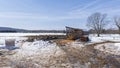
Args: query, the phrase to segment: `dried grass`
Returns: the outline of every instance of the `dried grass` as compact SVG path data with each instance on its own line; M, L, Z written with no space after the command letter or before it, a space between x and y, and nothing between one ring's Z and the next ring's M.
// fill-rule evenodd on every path
M58 49L56 48L55 52L51 53L53 54L47 54L43 56L43 54L36 55L30 56L25 56L24 58L24 56L20 59L16 57L15 57L12 59L10 59L11 63L11 67L14 68L84 68L88 66L90 67L88 68L103 68L103 67L108 65L109 67L107 68L118 68L120 67L119 63L120 65L120 60L119 56L114 55L105 53L98 50L94 49L94 46L98 45L96 44L100 44L109 43L107 42L101 42L103 43L99 43L88 45L87 46L80 48L82 47L77 46L76 48L72 43L72 45L68 44L70 45L62 46L56 46L59 47ZM58 40L53 42L59 42L59 44L62 44L73 42L73 40ZM8 62L8 59L4 58L1 60L7 60ZM114 58L113 56L117 57L119 58ZM75 64L77 65L79 66L75 66Z

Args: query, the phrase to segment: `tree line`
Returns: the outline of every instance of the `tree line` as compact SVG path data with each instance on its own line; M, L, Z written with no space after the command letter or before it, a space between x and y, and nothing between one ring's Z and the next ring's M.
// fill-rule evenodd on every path
M99 12L98 12L91 14L87 19L87 27L92 30L90 31L94 31L94 33L96 33L99 38L100 34L104 33L106 28L109 23L110 25L110 22L105 18L107 18L107 14L103 14ZM115 26L117 26L119 35L120 33L120 17L119 16L115 16L114 18L113 16L113 22L111 22L115 24ZM115 31L117 30L112 30ZM108 29L108 31L109 31L109 30ZM111 32L111 31L110 30L110 32Z

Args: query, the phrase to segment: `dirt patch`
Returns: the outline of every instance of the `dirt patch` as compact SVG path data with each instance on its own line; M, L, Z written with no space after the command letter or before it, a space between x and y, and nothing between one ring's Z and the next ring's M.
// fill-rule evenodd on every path
M13 51L12 51L1 49L0 52L1 56L0 54L0 68L13 68L9 65L11 65L11 60L10 62L9 56L13 55L14 54L16 53Z
M74 40L67 40L63 39L60 39L56 40L51 40L58 45L66 45L68 43L74 42Z
M116 42L106 41L108 42L104 42L92 44L86 46L82 48L76 47L78 48L72 47L69 45L70 46L60 47L65 53L66 53L69 60L71 64L74 64L78 62L82 65L84 65L84 67L82 68L85 68L86 63L88 67L89 68L104 68L102 67L109 68L119 68L120 67L119 63L120 65L120 56L108 53L103 52L93 48L95 47L93 46L97 46L99 44L110 43L114 43Z

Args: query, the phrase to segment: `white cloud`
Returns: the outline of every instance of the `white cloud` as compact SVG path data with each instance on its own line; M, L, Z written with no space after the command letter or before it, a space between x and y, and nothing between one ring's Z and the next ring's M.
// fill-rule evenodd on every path
M85 10L90 9L88 8L100 2L102 0L96 0L94 1L93 1L84 5L83 7L78 9L74 9L73 11L69 12L69 14L79 14L79 13L84 11Z
M17 19L49 19L47 18L49 17L40 15L29 13L17 12L0 12L0 18L4 18Z
M117 4L120 0L95 0L95 1L88 3L83 7L81 8L71 10L73 11L68 12L69 15L74 16L79 16L77 15L84 17L82 18L86 18L93 13L98 12L104 13L108 14L109 18L111 15L111 17L116 15L120 15L119 12L120 14L120 8L119 10L120 6L120 5Z
M111 0L104 2L104 0L96 0L89 3L85 3L87 4L83 7L78 9L74 9L71 11L70 11L63 15L62 16L58 15L54 15L54 14L51 16L46 15L42 15L34 13L30 13L18 12L0 12L0 18L4 18L15 19L32 19L36 20L49 21L59 21L63 20L76 19L85 19L91 14L95 12L107 13L109 16L118 15L119 12L120 14L120 8L119 10L120 6L118 5L113 5L113 7L111 7L112 3L114 2L114 3L119 1L120 0L116 1L118 0L114 1L116 0ZM99 2L103 2L104 3L99 3Z
M82 16L78 16L80 15L76 16L78 15L69 15L67 14L63 16L59 16L55 15L57 16L53 15L55 16L50 16L42 15L34 13L30 13L16 12L0 12L0 18L9 19L30 19L31 21L31 19L35 20L39 20L50 21L57 21L71 19L79 19L84 17Z

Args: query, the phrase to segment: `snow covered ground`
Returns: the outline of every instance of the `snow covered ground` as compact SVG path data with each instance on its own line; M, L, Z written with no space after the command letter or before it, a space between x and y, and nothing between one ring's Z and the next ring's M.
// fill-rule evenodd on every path
M93 34L89 35L89 40L90 38L91 42L96 43L94 42L98 42L109 41L116 41L120 42L120 35L118 34L103 34L99 36L101 37L97 37L96 34Z
M91 43L97 43L107 41L114 41L118 43L110 43L102 44L95 46L95 49L99 49L98 50L106 52L117 55L120 55L120 35L118 34L101 34L100 37L96 37L98 36L95 34L91 34L90 36L89 34L90 42Z
M80 56L79 53L82 53L78 51L82 51L82 50L85 46L86 45L80 42L74 42L66 44L66 48L63 46L61 47L57 45L55 44L57 43L52 43L48 41L36 40L38 41L30 42L22 42L20 41L25 39L24 37L20 37L14 36L16 37L0 37L0 46L5 46L5 41L3 40L8 39L16 39L16 41L19 41L14 45L21 47L18 49L12 50L16 53L10 57L11 56L8 56L11 60L16 62L17 63L18 61L23 61L28 63L33 61L36 66L40 66L37 68L46 68L44 67L40 67L41 66L39 65L44 66L50 66L50 68L56 68L54 67L56 64L61 64L61 66L65 66L65 68L72 68L72 64L75 68L80 68L80 66L82 66L82 65L79 64L81 63L74 61L76 62L71 61L76 58L78 57L76 57L74 58L73 56L71 57L72 54L79 56ZM119 43L111 43L99 44L94 47L94 48L103 52L112 54L116 55L120 55L120 36L116 34L117 35L110 34L112 35L102 35L99 37L93 36L95 35L90 35L89 37L91 41L87 43L92 43L92 44L94 43L106 41L116 41ZM89 68L89 62L88 64L84 65L81 68ZM58 66L60 65L58 65L56 66L59 68L62 68ZM83 54L87 53L85 52L87 51L83 52ZM68 54L72 53L71 55ZM74 63L69 63L72 62ZM64 49L68 49L66 50ZM85 55L84 57L86 57ZM20 62L22 63L24 62ZM67 52L68 50L68 53ZM81 56L82 58L82 55Z
M49 41L45 41L39 40L40 41L30 42L25 42L21 48L19 49L13 50L18 53L15 53L17 54L11 55L13 56L9 58L14 60L11 61L16 61L16 64L19 60L20 62L23 58L24 60L22 61L26 61L27 63L27 61L34 62L34 64L38 66L37 68L48 68L45 66L49 66L49 68L64 68L62 67L67 68L72 68L71 64L68 58L67 54L64 50L64 46L62 47L59 46L54 43L49 43ZM84 46L83 45L76 43L71 43L73 44L69 44L65 45L69 48L70 45L72 47L70 47L71 49L70 50L73 48L74 51L74 48L80 49ZM74 68L79 68L79 66L80 64L75 62L76 63L75 65L76 67ZM80 66L82 67L86 67L86 65L84 66L85 65L81 66L83 65ZM77 45L72 45L75 44Z
M67 35L64 33L0 33L0 47L5 47L5 40L8 39L15 39L15 42L25 40L28 38L26 37L22 37L25 36L33 36L46 35Z
M0 37L0 48L5 48L5 40L15 40L15 45L17 48L19 44L20 45L22 42L22 41L27 39L27 37L10 37L6 36L8 37ZM19 43L18 44L18 42L19 42Z
M109 53L116 55L120 55L120 43L104 43L106 44L101 44L94 47L94 48L104 52Z
M27 47L25 48L28 49L36 50L36 48L40 48L43 49L40 47L44 47L43 48L50 45L51 46L48 42L49 41L45 42L41 41L37 41L33 42L30 44L30 42L24 42L23 44L22 40L26 40L28 38L24 37L20 37L20 36L24 36L28 35L26 36L35 35L41 35L46 33L10 33L6 34L8 33L0 33L0 47L5 47L5 40L8 39L15 39L15 43L17 44L14 44L18 47L19 46ZM87 44L92 43L94 43L108 41L115 41L120 42L120 35L118 34L104 34L100 35L100 37L95 36L97 35L92 34L90 35L89 36L90 42ZM75 42L70 44L78 45L83 43ZM63 35L65 34L60 33L57 33L57 35ZM114 46L120 43L115 43L117 44L111 45ZM47 33L48 34L53 34L51 33ZM32 46L28 46L28 44L30 45Z
M67 35L64 33L0 33L0 36L3 37L12 37L10 36L14 37L25 36L32 36L45 35Z

